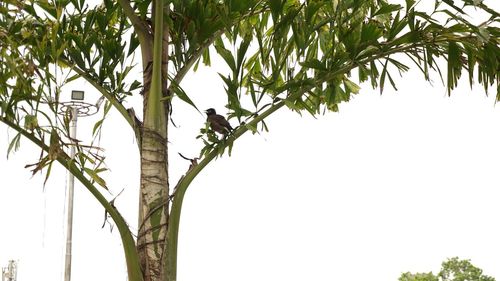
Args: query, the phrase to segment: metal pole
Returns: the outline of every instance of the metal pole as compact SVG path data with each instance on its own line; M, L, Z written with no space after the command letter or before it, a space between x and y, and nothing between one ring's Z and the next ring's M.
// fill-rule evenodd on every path
M74 184L74 175L70 173L68 180L68 200L67 207L68 211L67 218L67 226L66 247L65 264L65 268L64 281L71 281L71 270L72 248L72 235L73 213ZM72 144L70 150L70 156L72 160L76 153L76 146L74 142L76 138L78 111L76 107L70 107L71 112L72 116L70 127L70 136Z

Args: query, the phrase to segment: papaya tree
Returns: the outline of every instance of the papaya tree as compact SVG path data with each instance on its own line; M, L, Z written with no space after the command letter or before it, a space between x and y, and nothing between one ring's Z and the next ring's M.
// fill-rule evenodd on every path
M396 87L394 74L406 72L412 66L421 71L423 80L430 81L430 73L437 72L451 93L462 74L467 75L470 83L480 83L486 89L498 84L499 54L499 14L482 1L468 0L461 1L435 0L429 12L420 11L416 0L394 3L384 0L358 0L330 1L315 0L227 1L205 0L105 0L97 2L81 0L8 0L0 2L0 121L18 133L12 140L9 150L16 147L22 136L42 149L37 163L30 166L34 173L45 169L48 176L53 163L59 163L75 176L105 209L120 232L130 281L176 280L178 231L184 194L195 177L213 160L230 151L244 133L267 130L266 118L284 109L316 115L326 111L337 111L340 103L349 101L360 89L358 84L367 81L382 91L388 85ZM86 80L104 99L104 117L94 125L94 138L98 137L109 110L117 111L128 125L127 130L135 137L141 161L140 168L139 220L137 233L132 233L125 218L104 193L107 188L104 176L103 153L90 143L70 138L71 112L61 112L62 87L75 79ZM227 71L219 73L227 98L228 118L239 125L227 134L217 135L208 124L200 129L199 139L204 146L181 179L169 179L169 131L173 100L177 98L190 105L194 114L199 114L191 94L183 90L184 76L202 64L210 67L214 56L225 62ZM142 106L126 108L125 101L136 96L143 98ZM480 11L484 17L482 22L473 22L467 15L470 10ZM72 158L65 152L68 147L76 148L76 157Z

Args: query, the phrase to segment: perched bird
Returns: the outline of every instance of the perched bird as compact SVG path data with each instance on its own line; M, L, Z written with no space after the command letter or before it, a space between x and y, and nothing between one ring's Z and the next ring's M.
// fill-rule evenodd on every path
M215 109L211 108L210 108L205 111L207 115L207 120L210 124L210 128L216 132L224 135L228 133L233 129L228 121L223 116L216 114L216 113Z

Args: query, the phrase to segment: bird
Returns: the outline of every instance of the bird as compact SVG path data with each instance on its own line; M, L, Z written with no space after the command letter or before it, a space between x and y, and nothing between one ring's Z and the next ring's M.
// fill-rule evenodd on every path
M211 129L220 134L226 135L228 133L233 130L233 129L230 124L226 119L226 118L218 114L216 114L216 110L212 108L208 108L205 112L207 115L207 122L209 122L210 126Z

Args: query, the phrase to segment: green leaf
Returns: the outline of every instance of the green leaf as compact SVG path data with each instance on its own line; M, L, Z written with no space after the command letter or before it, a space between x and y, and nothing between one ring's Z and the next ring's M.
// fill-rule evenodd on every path
M364 44L378 44L377 39L381 37L383 33L382 32L382 28L378 25L372 22L365 24L362 26L361 37L361 43Z
M29 131L33 131L34 129L38 128L38 120L36 116L35 115L27 114L24 119L25 121L24 128Z
M100 129L104 120L105 119L100 119L102 120L97 121L94 125L92 132L92 136L93 135L95 136L97 131Z
M406 7L407 11L414 8L414 6L416 2L416 0L405 0L406 4Z
M235 74L238 74L240 72L243 62L246 53L251 42L251 38L245 38L241 43L239 48L238 49L237 54L237 58L236 69Z
M138 46L139 46L139 42L140 43L136 33L132 32L130 37L129 44L129 49L127 55L128 56L129 56L134 53Z
M308 68L320 70L325 71L327 70L327 68L324 62L319 61L319 60L314 58L307 61L301 62L298 63L303 66Z
M460 79L462 66L461 55L460 49L457 43L451 41L448 44L448 73L447 78L448 76L447 82L448 94L450 94L452 89L454 89L457 85L459 77Z
M387 35L387 40L389 41L393 39L407 26L408 22L407 18L404 18L400 20L400 12L398 12L393 22Z
M14 152L18 150L20 146L20 143L21 133L17 133L11 141L8 147L7 154L7 159L8 157L13 150Z
M226 63L230 68L233 72L236 72L235 58L233 56L231 52L224 47L224 45L223 41L219 39L220 40L216 40L215 45L216 50L219 55L224 59Z
M344 87L350 91L351 93L358 94L361 88L358 85L346 78L344 78L343 83L344 83Z
M391 13L402 9L402 6L397 4L386 4L384 3L372 16L382 15Z
M93 170L88 168L84 168L84 170L92 179L95 182L107 190L108 190L105 180L98 175L98 173L103 171L107 169L99 169Z
M388 72L387 68L389 60L390 59L387 59L384 65L383 70L380 77L380 95L383 92L385 83L385 79L388 78L393 88L397 91L397 88L393 79L392 78L391 74Z
M48 166L46 173L46 174L43 185L45 186L45 185L49 178L51 171L53 161L50 161L47 166Z
M281 0L269 0L268 2L274 21L276 21L280 14L281 15L282 13L282 5L283 1Z
M186 92L182 89L179 84L175 83L177 82L175 81L169 77L170 82L172 83L172 87L170 88L174 91L172 92L183 101L195 108L199 113L200 111L195 104L189 97ZM170 97L165 97L167 98L162 98L162 101L166 102L165 100Z
M462 9L458 7L454 4L454 0L443 0L443 2L447 4L462 14L466 14L465 13Z
M72 48L68 49L68 50L70 57L80 68L85 69L86 67L85 63L82 56L82 53L81 53L75 49Z
M208 48L204 49L204 50L202 54L202 60L203 64L207 66L211 66L210 53L209 48Z

